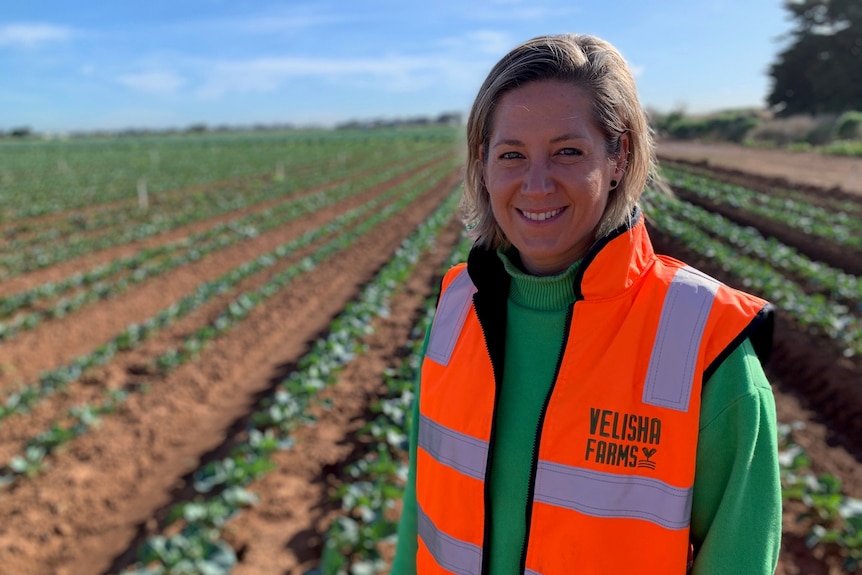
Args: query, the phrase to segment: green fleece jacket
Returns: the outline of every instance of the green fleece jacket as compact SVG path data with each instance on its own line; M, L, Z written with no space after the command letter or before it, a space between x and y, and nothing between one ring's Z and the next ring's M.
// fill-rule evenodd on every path
M774 398L760 363L747 339L721 364L703 388L691 523L691 538L696 548L694 575L771 575L776 568L781 538L781 502ZM563 338L567 308L575 299L572 282L577 263L560 276L538 277L525 274L500 253L512 281L509 295L504 375L498 405L495 443L489 479L492 522L488 547L491 575L519 574L522 543L526 528L525 512L533 444L542 405L549 388ZM418 425L413 425L410 432L410 463L392 575L412 575L416 574L417 524L415 481L416 467L414 451L418 440ZM412 421L418 421L418 381Z

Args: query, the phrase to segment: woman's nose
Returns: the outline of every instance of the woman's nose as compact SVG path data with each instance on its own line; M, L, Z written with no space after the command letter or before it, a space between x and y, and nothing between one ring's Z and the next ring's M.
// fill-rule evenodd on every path
M553 190L553 183L548 165L544 162L531 162L528 169L525 180L522 187L524 192L529 193L537 193L541 194L548 193Z

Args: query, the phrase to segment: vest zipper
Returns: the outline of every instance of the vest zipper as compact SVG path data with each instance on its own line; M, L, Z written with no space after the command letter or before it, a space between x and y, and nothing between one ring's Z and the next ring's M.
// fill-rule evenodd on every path
M533 509L535 485L537 472L539 449L543 424L550 401L557 382L569 336L573 317L574 303L568 309L565 322L562 343L552 381L541 410L536 430L531 458L531 469L529 482L525 515L525 533L522 545L519 573L524 573L526 566L527 547L530 535L532 510Z

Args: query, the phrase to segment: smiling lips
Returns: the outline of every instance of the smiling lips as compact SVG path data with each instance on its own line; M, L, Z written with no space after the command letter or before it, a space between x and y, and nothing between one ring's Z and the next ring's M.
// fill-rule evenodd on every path
M537 222L541 222L552 218L561 213L565 208L559 208L547 211L539 212L530 212L518 209L519 213L529 220Z

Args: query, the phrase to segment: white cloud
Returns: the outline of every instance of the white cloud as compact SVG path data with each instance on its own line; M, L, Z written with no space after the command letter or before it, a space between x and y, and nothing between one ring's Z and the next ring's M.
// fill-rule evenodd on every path
M469 55L482 54L491 56L495 60L505 54L515 46L515 42L508 33L491 30L475 30L456 37L445 38L440 41L442 47L459 52L463 55Z
M188 69L203 80L195 91L198 97L215 100L229 94L261 93L282 91L297 79L318 80L337 88L371 88L380 92L405 93L431 90L439 92L472 93L496 60L516 45L507 32L481 29L436 40L432 49L424 53L412 55L382 54L376 57L334 57L278 56L216 61L198 61Z
M124 74L115 78L117 82L131 89L154 94L169 95L174 93L185 84L185 80L180 76L169 70L155 70L145 72Z
M166 28L182 33L207 33L233 37L237 34L255 36L262 35L295 34L314 29L324 29L331 24L346 21L342 12L335 13L323 11L315 5L299 6L284 6L274 10L259 10L249 14L236 15L231 17L203 17L196 20L173 23Z
M435 57L415 57L385 56L380 58L364 58L350 59L297 57L263 58L247 60L223 61L214 63L206 74L207 78L198 91L199 96L212 99L217 99L229 93L270 92L279 90L289 81L298 78L313 78L336 84L373 83L388 91L407 91L426 87L442 74L452 64Z
M515 0L495 0L488 3L478 4L467 4L464 9L464 13L468 18L478 21L493 22L515 22L519 23L547 21L555 22L564 21L582 12L582 8L575 5L563 5L559 4L545 5L540 5L533 1Z
M17 23L0 26L0 47L6 46L27 48L46 43L66 40L75 34L74 30L68 27L39 23Z
M254 34L277 33L291 33L312 28L324 26L338 21L341 19L331 16L305 15L273 15L269 16L251 17L226 23L233 30Z

